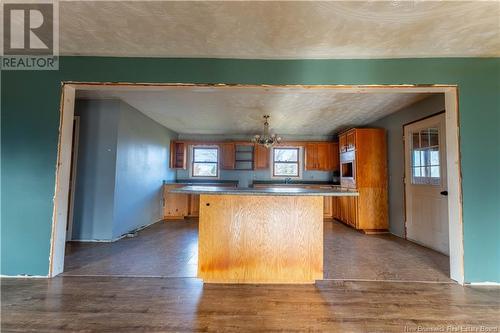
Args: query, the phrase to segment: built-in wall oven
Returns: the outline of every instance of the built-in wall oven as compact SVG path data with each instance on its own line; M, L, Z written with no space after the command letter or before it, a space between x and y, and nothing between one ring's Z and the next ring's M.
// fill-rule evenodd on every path
M342 152L340 155L340 176L341 186L352 188L356 188L356 182L355 153L355 149L350 151Z

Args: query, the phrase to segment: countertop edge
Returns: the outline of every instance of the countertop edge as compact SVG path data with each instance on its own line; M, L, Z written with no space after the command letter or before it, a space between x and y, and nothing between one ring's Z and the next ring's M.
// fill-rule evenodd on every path
M240 189L236 188L232 189L216 188L210 190L199 188L188 188L194 186L187 186L182 188L178 188L170 190L171 193L184 194L194 194L217 195L225 195L270 196L346 196L359 196L359 192L351 190L328 190L306 189L299 191L273 191L272 188L261 188L263 189L252 188Z

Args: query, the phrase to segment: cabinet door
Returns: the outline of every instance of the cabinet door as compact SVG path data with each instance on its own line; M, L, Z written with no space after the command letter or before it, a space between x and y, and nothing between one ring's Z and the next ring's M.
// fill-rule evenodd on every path
M235 168L235 144L233 143L225 143L220 145L221 147L221 169L225 169L226 170Z
M332 218L332 197L326 196L324 198L324 206L323 210L324 214L324 218Z
M339 144L337 143L331 143L330 148L331 153L330 164L330 170L334 171L335 172L339 172L340 170L340 161Z
M317 170L318 168L318 145L314 143L310 143L305 145L305 170Z
M348 207L349 211L349 224L354 227L356 228L357 226L357 197L352 196L354 197L349 197L349 203Z
M356 149L355 148L355 130L351 130L346 133L346 143L347 149L348 151Z
M341 221L345 223L348 223L348 197L342 196L343 197L339 197L340 219Z
M257 169L269 169L269 157L270 153L269 149L261 145L256 144L254 148L254 168Z
M200 216L199 215L199 207L200 195L195 194L191 194L190 196L189 194L189 216L194 217Z
M185 185L179 184L175 184L171 185L164 185L164 218L183 218L188 215L189 195L185 194L181 194L171 193L170 190L174 188L183 186Z
M346 138L346 134L344 133L339 136L339 148L340 152L344 152L347 151Z
M317 147L317 165L316 169L319 170L323 171L327 171L331 170L333 166L332 162L332 158L333 152L332 143L320 143L316 145Z
M334 196L333 198L332 196L332 217L338 220L341 220L340 207L340 197L338 197Z
M172 141L171 140L170 147L170 168L179 169L186 169L187 167L187 146L184 142Z

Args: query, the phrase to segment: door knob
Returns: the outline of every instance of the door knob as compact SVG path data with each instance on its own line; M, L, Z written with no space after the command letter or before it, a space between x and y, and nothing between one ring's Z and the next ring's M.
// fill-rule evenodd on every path
M444 196L447 196L448 195L448 191L441 191L440 194Z

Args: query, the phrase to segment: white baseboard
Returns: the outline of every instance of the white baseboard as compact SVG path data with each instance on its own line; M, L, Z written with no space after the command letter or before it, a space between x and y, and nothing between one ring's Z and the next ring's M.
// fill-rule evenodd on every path
M484 282L478 282L466 283L466 285L475 286L500 286L500 283L498 282L492 282L486 281Z
M1 278L12 278L35 279L44 279L48 278L48 276L30 275L5 275L1 274L0 277Z

